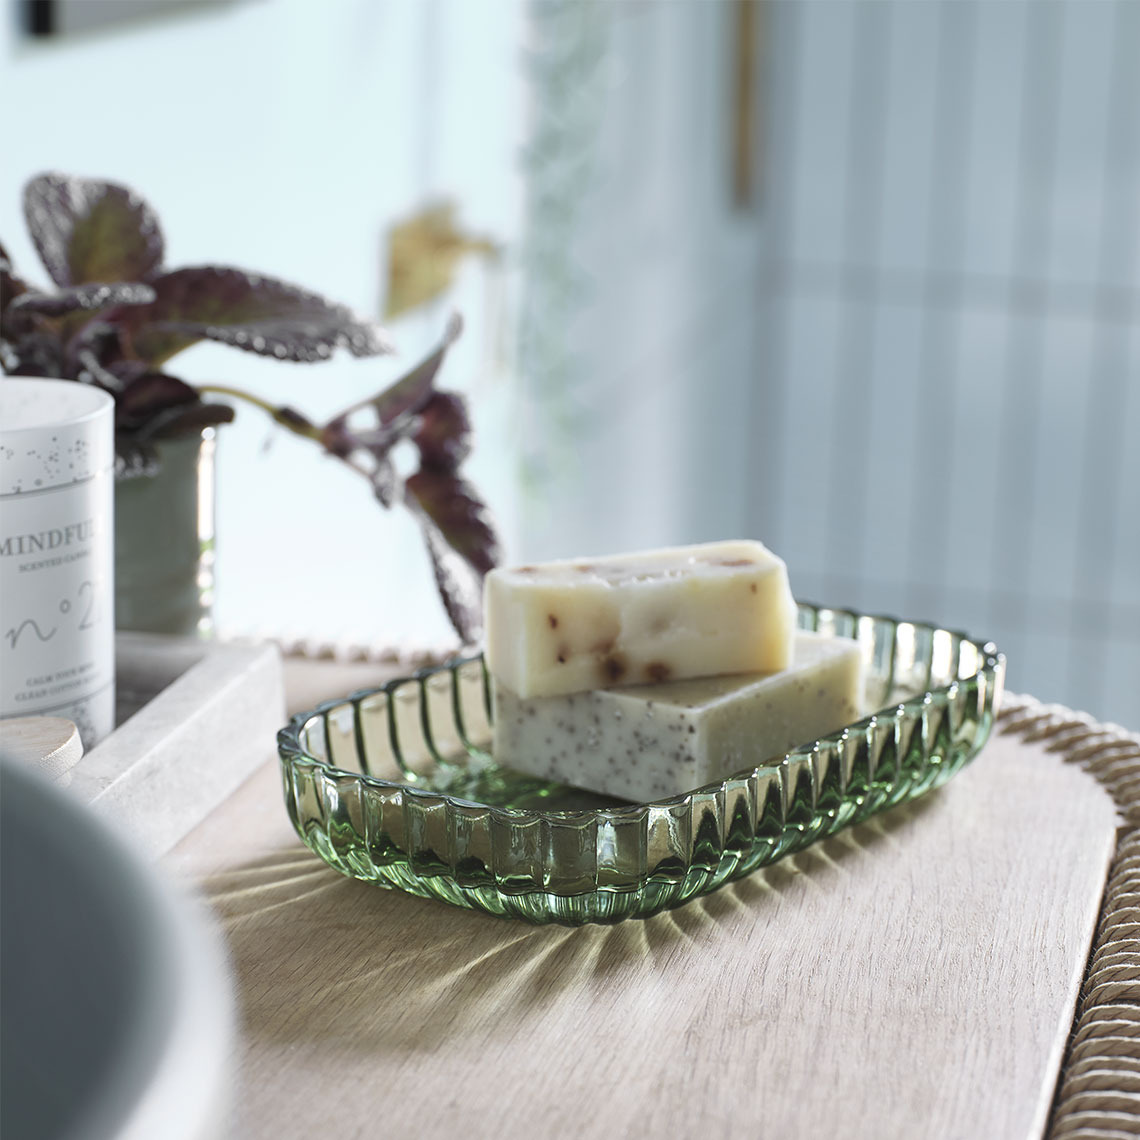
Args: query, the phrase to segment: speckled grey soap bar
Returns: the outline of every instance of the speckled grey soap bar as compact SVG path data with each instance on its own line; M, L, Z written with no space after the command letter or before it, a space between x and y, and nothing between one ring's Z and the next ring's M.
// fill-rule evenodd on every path
M495 715L493 749L497 763L524 773L635 801L659 799L717 781L858 720L862 695L862 658L856 641L803 632L795 635L792 667L775 673L719 676L523 700L496 680L494 687Z

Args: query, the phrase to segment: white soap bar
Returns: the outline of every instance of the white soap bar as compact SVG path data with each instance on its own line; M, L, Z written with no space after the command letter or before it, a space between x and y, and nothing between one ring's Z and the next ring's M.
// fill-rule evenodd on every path
M795 635L793 664L789 669L771 674L706 678L524 700L499 683L494 686L493 752L497 763L524 773L634 801L656 800L712 783L839 729L859 718L862 699L862 654L856 641L803 632Z
M495 678L521 697L546 696L641 683L659 683L691 677L776 671L788 665L797 614L784 563L757 541L730 541L587 560L559 562L491 571L485 582L486 662Z

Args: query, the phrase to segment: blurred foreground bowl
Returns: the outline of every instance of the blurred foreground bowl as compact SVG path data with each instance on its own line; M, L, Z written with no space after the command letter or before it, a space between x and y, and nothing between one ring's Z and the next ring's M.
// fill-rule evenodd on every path
M198 1140L222 1136L227 1123L233 1010L221 941L198 910L171 887L104 822L76 800L25 769L0 758L0 1120L0 1135L27 1140Z

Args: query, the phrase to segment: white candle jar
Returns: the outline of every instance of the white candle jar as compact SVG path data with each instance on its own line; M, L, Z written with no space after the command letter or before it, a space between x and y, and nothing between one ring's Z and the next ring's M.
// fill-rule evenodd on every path
M1 717L40 715L62 716L76 723L88 749L114 729L115 692L113 576L114 401L103 390L77 382L17 377L0 378L0 713Z

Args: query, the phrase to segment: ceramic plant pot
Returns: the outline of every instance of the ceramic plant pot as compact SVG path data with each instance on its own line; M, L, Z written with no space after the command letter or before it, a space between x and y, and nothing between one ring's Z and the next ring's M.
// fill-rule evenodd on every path
M158 463L151 472L118 476L115 489L115 612L117 629L189 636L208 636L212 631L215 542L215 431L209 428L199 435L163 441L156 446Z

